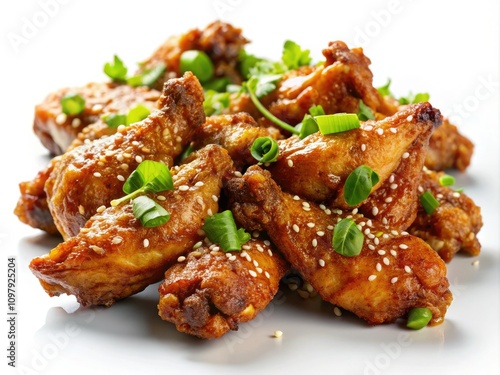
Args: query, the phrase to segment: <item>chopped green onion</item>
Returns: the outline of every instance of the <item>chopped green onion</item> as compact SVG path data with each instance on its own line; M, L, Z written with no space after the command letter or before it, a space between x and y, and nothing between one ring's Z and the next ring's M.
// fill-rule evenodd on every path
M203 84L204 91L205 90L213 90L219 92L226 92L226 88L230 83L230 81L228 77L221 77L219 78L214 78L207 82Z
M286 40L283 47L282 58L283 62L289 70L297 69L301 66L305 66L310 64L311 60L310 54L310 50L304 50L296 43L290 40Z
M231 210L228 210L206 217L203 229L211 243L218 243L224 252L235 251L241 250L241 246L250 239L250 235L243 228L237 229Z
M369 167L364 165L361 165L351 172L345 181L344 190L344 198L349 206L355 206L364 201L369 195L372 189L379 181L379 175Z
M110 77L113 81L118 82L125 82L127 79L127 74L128 70L126 66L124 65L122 60L116 55L114 55L113 63L107 62L104 66L104 73Z
M430 191L426 191L420 196L419 200L427 214L431 215L434 211L439 205L439 203Z
M277 141L269 137L258 137L253 143L251 147L251 155L258 161L262 163L275 162L279 154L279 147Z
M214 66L208 55L204 52L199 50L188 50L183 52L180 56L180 70L183 75L186 71L191 71L199 80L202 83L208 82L212 78L214 74Z
M102 117L102 118L108 126L110 128L116 128L121 125L125 125L127 122L127 116L123 114L110 114Z
M378 87L377 89L381 96L393 96L393 95L390 90L391 79L389 78L387 82L384 86Z
M450 186L455 184L455 179L453 176L445 174L439 177L439 182L441 186Z
M364 240L364 235L353 220L349 218L343 218L334 228L334 233L333 237L332 242L333 247L336 252L342 255L350 257L359 255L363 246Z
M361 100L359 100L359 109L357 113L357 115L360 121L365 121L371 119L371 120L375 119L374 113L373 112L370 107L369 107Z
M407 327L413 329L418 330L428 325L428 324L432 318L432 312L427 308L414 308L409 311L407 322Z
M141 222L142 226L147 227L154 227L165 224L170 218L170 214L161 206L149 197L143 195L136 198L132 200L134 217L138 218Z
M146 160L139 164L135 171L128 177L123 186L123 190L127 195L119 199L115 199L110 202L112 206L116 206L124 202L134 198L141 193L154 192L156 193L167 190L173 190L173 183L169 169L164 163Z
M133 76L127 79L127 83L132 86L136 87L141 86L145 86L152 87L155 83L164 73L166 69L166 64L161 63L151 68L147 69L140 74L135 76Z
M414 104L422 102L425 102L429 100L430 96L428 93L418 93L414 95L410 92L408 96L399 98L399 103L403 105L410 104Z
M314 105L309 108L309 114L312 116L316 116L325 115L325 112L322 106L320 105Z
M131 109L129 111L126 117L126 124L127 126L137 122L141 121L147 117L149 116L150 112L148 108L143 105L139 104L138 105Z
M334 114L318 116L314 117L318 125L320 132L324 135L332 134L346 131L358 128L360 127L360 123L358 118L356 114L338 113L339 114Z
M304 139L306 137L319 131L318 125L313 116L309 115L310 114L305 114L303 121L295 128L300 130L299 137L300 139Z
M67 115L77 115L84 111L85 105L85 99L80 95L76 93L69 93L62 97L60 101L63 113Z
M203 103L203 107L206 115L207 116L217 115L222 113L224 109L228 108L230 104L230 95L228 92L220 93L216 91L212 90L205 91L205 98Z

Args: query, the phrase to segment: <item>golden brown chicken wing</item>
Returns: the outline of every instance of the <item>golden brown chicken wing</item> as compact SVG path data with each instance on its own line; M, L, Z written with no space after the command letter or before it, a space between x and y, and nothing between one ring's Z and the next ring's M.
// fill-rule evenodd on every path
M225 148L233 159L236 169L240 169L245 166L257 163L257 160L251 156L250 149L255 139L261 137L270 137L277 140L280 135L279 131L273 127L267 128L258 126L254 119L247 113L238 113L231 115L220 115L207 117L205 124L196 129L193 139L193 147L197 149L208 144L217 144Z
M420 163L416 170L421 170L421 162L417 155L409 159L410 152L421 153L426 145L433 129L441 123L441 113L428 103L422 103L408 107L395 115L379 121L368 120L360 128L341 133L326 135L317 132L301 140L296 137L292 137L280 142L280 153L278 159L268 167L276 181L284 190L317 202L331 201L335 207L349 208L342 195L344 183L349 174L358 166L365 165L377 172L381 181L373 187L372 192L379 188L384 181L391 180L391 176L401 163ZM409 185L404 193L411 193L412 199L416 197L409 189L416 189L416 184ZM397 180L389 184L398 184Z
M162 92L143 87L135 87L113 83L90 83L82 87L62 89L48 95L43 102L35 106L35 115L33 129L35 133L40 139L43 145L54 155L62 154L68 148L79 132L87 126L99 120L102 115L118 113L128 113L129 109L139 104L144 105L152 111L156 108L156 103ZM79 94L85 101L85 108L79 115L67 115L62 112L61 99L68 94Z
M268 241L252 239L244 245L242 252L223 253L216 244L197 249L189 254L186 259L169 268L165 274L165 280L159 288L160 298L158 307L160 317L164 320L174 323L179 331L207 339L220 337L229 330L237 330L238 324L251 320L268 305L278 291L280 279L284 274L287 267L286 263Z
M111 305L117 300L124 298L140 291L149 285L160 280L166 270L178 257L191 249L195 243L202 238L200 232L206 216L218 211L218 202L213 197L219 197L223 179L232 171L232 163L226 151L218 146L212 145L200 150L193 162L172 169L175 190L148 195L171 214L169 221L163 225L151 228L143 227L139 219L135 219L130 202L114 207L110 207L92 217L77 235L60 244L47 255L31 260L30 269L39 278L42 286L49 295L53 296L65 293L75 295L82 305Z
M429 190L440 204L430 215L425 210L420 204L417 217L409 229L410 233L423 239L441 256L445 262L449 262L457 252L461 251L474 256L479 255L481 247L477 235L483 224L480 208L465 194L456 191L446 186L441 186L439 179L444 173L431 171L426 169L423 174L419 189L419 195Z
M196 77L189 72L183 78L170 80L166 83L159 104L160 109L144 120L126 127L121 127L115 134L75 148L61 156L45 184L49 207L59 232L66 239L77 234L87 220L120 194L123 182L141 161L148 159L162 162L169 166L173 165L173 160L191 140L194 129L205 121L205 116L202 105L203 99L202 89Z
M164 75L157 80L155 84L156 89L160 89L165 81L172 78L181 76L180 65L180 57L182 53L188 50L199 50L205 52L210 58L214 65L214 75L217 77L227 77L231 83L239 84L243 80L237 68L239 55L243 49L244 45L249 42L243 36L240 29L222 21L215 21L202 30L198 29L194 29L189 31L184 34L168 38L165 43L158 48L152 55L141 64L138 73L139 74L160 64L164 64L166 68Z
M241 178L234 178L229 181L228 186L234 216L246 230L265 230L273 242L285 257L307 280L324 300L351 311L371 324L392 322L408 313L412 308L425 307L432 311L432 325L441 322L452 299L448 286L445 263L424 241L416 237L396 231L373 220L369 220L359 214L349 215L363 231L364 239L361 254L351 257L341 255L332 249L332 236L337 222L348 214L337 209L333 211L283 192L271 178L270 173L252 165Z

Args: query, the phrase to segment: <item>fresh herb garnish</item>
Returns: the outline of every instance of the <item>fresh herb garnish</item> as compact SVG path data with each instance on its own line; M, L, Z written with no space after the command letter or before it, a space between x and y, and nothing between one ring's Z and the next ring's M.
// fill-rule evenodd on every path
M204 92L205 98L203 103L203 107L206 115L207 116L217 115L222 113L224 109L228 108L230 104L230 96L229 92L223 92L223 93L212 90L209 90Z
M439 203L430 191L425 191L419 198L420 202L422 205L424 209L427 214L431 215L438 206L439 208Z
M127 116L123 114L107 114L109 115L104 115L102 118L104 122L108 125L109 128L116 128L121 125L125 125L127 121Z
M418 330L428 325L428 324L432 318L432 312L427 308L414 308L409 311L407 322L407 327L413 329Z
M84 111L85 105L85 99L80 95L76 93L69 93L62 97L60 101L62 112L67 115L77 115Z
M333 237L332 242L333 247L336 252L342 255L350 257L359 255L363 246L364 239L364 235L353 220L349 218L343 218L334 228L334 233Z
M127 79L127 83L131 86L136 87L141 86L145 86L152 87L155 83L164 73L166 69L166 66L163 62L153 67L145 70L141 74L131 77Z
M218 243L224 252L235 251L241 250L241 246L250 239L250 235L243 228L237 229L231 210L228 210L206 217L203 229L211 243Z
M450 175L445 174L439 177L439 182L441 186L450 186L455 184L455 179L454 177Z
M373 112L370 107L369 107L361 100L359 100L359 108L357 114L358 117L360 121L366 121L371 119L371 120L375 119L374 113Z
M158 162L146 160L139 164L135 171L128 177L123 186L123 190L127 195L121 198L113 200L110 202L112 206L116 206L124 202L134 198L138 195L144 193L153 192L155 193L167 190L173 190L173 183L169 169L165 164Z
M279 147L277 141L269 137L258 137L253 143L251 147L251 155L258 161L262 163L275 162L279 154Z
M369 195L372 189L379 181L379 175L366 165L361 165L351 172L345 181L344 190L344 198L349 206L355 206L364 201Z
M346 131L358 128L360 127L360 123L357 115L348 113L338 113L329 115L315 116L314 118L318 125L320 132L324 135L332 134Z
M391 79L388 79L387 83L383 86L377 88L377 89L381 96L395 96L391 93L390 89Z
M286 40L284 44L282 55L282 60L288 69L289 70L297 69L299 67L308 65L311 63L310 50L304 50L296 43L290 40Z
M122 60L115 54L112 63L108 62L104 64L104 73L110 77L113 81L118 82L124 82L127 80L127 76L128 68L124 64Z
M170 216L169 212L149 197L143 195L139 196L132 200L133 210L134 217L138 218L141 222L142 226L147 227L154 227L165 224L169 220Z
M430 96L428 93L422 93L412 94L411 91L407 97L400 97L398 102L402 105L410 104L414 104L422 102L425 102L429 100Z
M149 116L150 112L148 108L140 104L129 110L128 115L120 114L112 114L104 115L102 118L108 126L110 128L116 128L121 125L129 126L134 123L141 121Z
M318 125L313 116L317 116L326 115L321 105L314 105L309 108L309 114L305 114L302 122L298 124L295 128L300 131L299 136L300 139L303 139L309 135L317 132L319 129Z
M199 80L202 83L208 82L212 78L214 74L214 66L208 55L204 52L199 50L188 50L183 52L180 56L180 67L181 75L190 70Z

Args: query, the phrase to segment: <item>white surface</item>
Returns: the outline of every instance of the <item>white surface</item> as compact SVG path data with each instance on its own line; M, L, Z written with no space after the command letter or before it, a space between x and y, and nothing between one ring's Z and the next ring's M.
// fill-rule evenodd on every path
M250 374L260 373L411 374L499 374L499 190L499 1L478 0L462 5L455 1L355 1L351 2L299 1L212 0L208 1L62 1L48 13L39 5L49 0L18 2L1 2L1 101L3 134L0 138L2 161L0 205L1 293L2 312L7 310L6 281L7 257L17 256L17 369L8 369L6 354L8 325L4 323L0 336L2 373L36 374L185 373ZM410 332L397 325L370 327L352 316L335 317L330 306L316 302L304 303L288 294L277 300L256 320L216 341L201 341L176 332L172 325L162 322L156 315L156 285L108 309L81 310L71 297L49 298L27 268L31 258L48 252L58 241L19 223L12 212L18 196L17 183L32 178L48 161L47 154L31 131L33 106L56 88L106 79L101 72L102 66L116 52L131 66L145 57L170 35L184 32L194 27L202 27L220 17L243 29L246 36L253 41L251 51L278 59L284 39L291 39L310 49L317 59L329 40L344 40L351 46L363 43L366 55L370 57L377 87L392 77L392 89L398 95L422 91L431 92L431 102L452 118L477 146L471 168L464 175L457 175L458 183L483 208L484 226L478 237L483 245L479 267L471 266L472 258L459 256L449 265L449 276L455 299L442 326ZM27 36L25 23L36 18L44 24ZM16 49L11 41L13 33L27 39ZM277 328L285 333L281 339L270 338Z

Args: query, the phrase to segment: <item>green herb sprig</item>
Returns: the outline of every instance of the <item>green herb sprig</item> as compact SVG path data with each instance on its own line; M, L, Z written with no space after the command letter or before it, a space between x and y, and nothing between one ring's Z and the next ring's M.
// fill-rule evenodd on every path
M204 224L203 229L209 240L213 243L218 243L224 252L235 251L241 251L241 246L249 240L251 236L243 228L237 229L231 210L227 210L207 217Z
M364 235L353 220L349 218L343 218L334 228L334 234L332 240L333 249L338 253L342 255L350 257L359 255L362 249L364 241Z
M351 172L347 178L344 185L344 198L349 206L356 206L365 200L369 195L372 189L379 181L379 175L369 167L365 165L361 165Z

